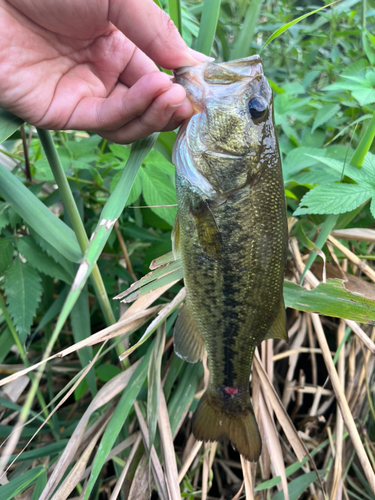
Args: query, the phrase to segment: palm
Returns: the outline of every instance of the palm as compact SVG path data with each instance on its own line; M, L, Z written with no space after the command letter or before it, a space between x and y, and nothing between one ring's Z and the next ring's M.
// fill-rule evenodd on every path
M45 128L61 129L66 128L96 130L114 140L124 143L152 132L152 125L146 122L177 100L183 100L181 87L175 86L164 92L170 84L167 76L158 71L156 65L107 19L124 26L135 39L137 33L131 33L132 29L110 3L88 0L57 2L53 0L13 0L11 5L4 0L0 0L0 60L2 71L0 75L0 92L1 106L13 112L30 123ZM164 119L163 126L173 126L192 111L186 102L181 108L175 109ZM129 127L134 131L129 137Z

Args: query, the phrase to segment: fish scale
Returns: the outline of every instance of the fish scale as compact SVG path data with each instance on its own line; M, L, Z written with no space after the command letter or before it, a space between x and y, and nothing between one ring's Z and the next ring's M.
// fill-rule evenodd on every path
M174 339L176 353L189 362L199 361L207 349L210 378L208 387L201 399L193 419L193 432L197 439L208 441L227 440L247 459L253 461L258 460L261 450L261 442L250 399L249 380L255 347L267 338L280 338L287 340L282 289L287 246L287 224L281 164L273 122L272 93L264 76L259 55L241 60L218 64L208 63L175 71L176 81L184 86L194 108L200 110L191 120L191 125L181 127L174 148L178 212L173 232L174 252L181 255L186 291L186 301L175 324Z

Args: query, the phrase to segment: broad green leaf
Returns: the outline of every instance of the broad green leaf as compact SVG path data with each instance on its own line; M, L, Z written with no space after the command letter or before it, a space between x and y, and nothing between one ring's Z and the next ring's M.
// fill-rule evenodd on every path
M297 500L317 478L316 472L310 472L301 475L297 478L291 481L288 486L289 500ZM282 490L273 496L272 500L284 500L284 494ZM324 472L319 471L322 475Z
M370 198L375 197L375 187L371 189L367 186L363 186L352 184L341 184L336 183L332 184L326 184L318 186L308 192L302 199L298 208L293 215L310 214L339 214L349 212L364 203Z
M114 155L120 159L124 161L128 161L130 154L130 148L126 146L124 146L117 144L111 144L110 143L109 148Z
M17 117L11 113L0 108L0 144L10 137L24 122L23 120Z
M375 172L373 172L369 169L363 168L360 170L347 163L346 164L332 158L322 157L323 156L308 155L312 158L324 164L335 171L343 176L347 176L349 177L359 184L364 185L371 189L375 186Z
M19 257L13 261L11 266L6 271L4 275L5 279L4 288L7 301L8 310L12 318L15 327L19 335L21 342L24 343L28 334L40 300L42 292L41 279L39 275L30 265L23 263Z
M0 194L12 207L19 216L30 226L69 260L76 262L80 262L82 255L75 234L68 226L57 217L34 195L23 184L19 179L0 164Z
M87 286L84 288L70 314L71 321L74 340L76 343L91 336L91 326ZM78 354L82 368L84 368L89 365L93 358L93 351L91 346L87 346L78 350ZM86 375L85 379L93 397L97 394L97 389L94 369L92 367Z
M27 237L19 238L17 245L19 251L29 264L36 269L53 278L61 280L71 284L74 276L68 272L57 262L39 247L33 238L31 236Z
M197 43L197 50L209 56L210 56L215 35L220 10L220 6L221 0L204 0L203 8L200 25L199 33Z
M328 121L333 117L340 111L340 104L328 103L323 106L318 112L316 116L313 124L312 131L313 132L320 126Z
M148 168L157 170L161 173L174 177L175 173L175 169L172 163L166 160L161 153L160 153L155 149L151 150L144 161L145 166Z
M147 352L135 370L117 405L115 410L107 426L98 449L97 453L93 462L91 474L88 481L85 493L84 500L89 500L93 488L103 466L105 461L115 442L119 433L125 422L136 398L146 378L148 365L150 357L154 344L152 343Z
M172 154L174 142L176 138L176 133L174 130L169 132L164 132L160 133L158 138L154 146L154 149L163 155L168 162L172 163Z
M143 171L143 196L148 206L160 217L173 226L174 221L177 211L177 207L157 207L163 205L175 205L177 204L175 188L168 177L152 168L151 166L147 166Z
M10 240L8 239L0 239L0 276L1 276L10 264L12 261L13 253L14 249L12 244Z
M100 381L105 383L121 373L121 371L117 366L110 364L103 364L98 367L97 367L95 371L96 375Z
M1 500L11 500L21 493L34 483L45 471L45 466L40 465L31 469L24 473L20 476L10 481L6 485L0 486L0 496Z
M372 300L358 294L354 294L348 291L341 280L331 279L325 283L321 283L314 289L309 291L302 287L286 280L284 282L284 298L286 307L290 307L299 310L307 312L314 312L322 315L348 319L364 323L375 323L375 301Z
M302 170L315 166L319 163L313 155L318 155L322 156L326 154L326 150L317 149L317 148L302 147L298 147L291 150L285 157L282 164L283 168L283 173L284 181L286 182L292 179L295 179L295 175Z

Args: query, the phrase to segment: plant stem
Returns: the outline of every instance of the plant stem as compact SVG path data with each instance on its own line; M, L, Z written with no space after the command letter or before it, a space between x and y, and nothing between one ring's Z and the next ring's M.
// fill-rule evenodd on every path
M5 320L13 338L18 350L24 365L27 369L30 365L26 353L17 333L14 326L10 316L6 308L5 302L1 294L0 296L0 308L2 311ZM40 405L44 415L47 420L50 427L53 430L52 422L48 418L49 414L46 407L47 405L41 392L38 387L36 394ZM27 374L32 382L34 379L34 375L31 373Z
M50 166L62 197L63 202L79 244L83 254L84 254L88 246L89 242L84 226L67 179L55 147L51 133L48 131L37 128L37 131L48 160ZM91 276L97 298L103 313L107 325L111 325L116 322L108 296L98 267L96 263Z
M375 135L375 112L370 122L368 125L366 130L360 142L355 151L350 163L357 168L361 168L363 164L364 159L370 148L374 139Z

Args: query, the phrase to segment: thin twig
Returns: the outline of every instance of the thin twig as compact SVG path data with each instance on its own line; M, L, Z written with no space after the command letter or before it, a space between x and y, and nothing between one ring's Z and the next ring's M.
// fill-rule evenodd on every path
M125 243L120 230L119 227L118 221L116 221L115 226L114 226L117 237L125 260L126 266L127 269L130 275L134 282L137 281L137 278L132 267L132 266L127 250Z

